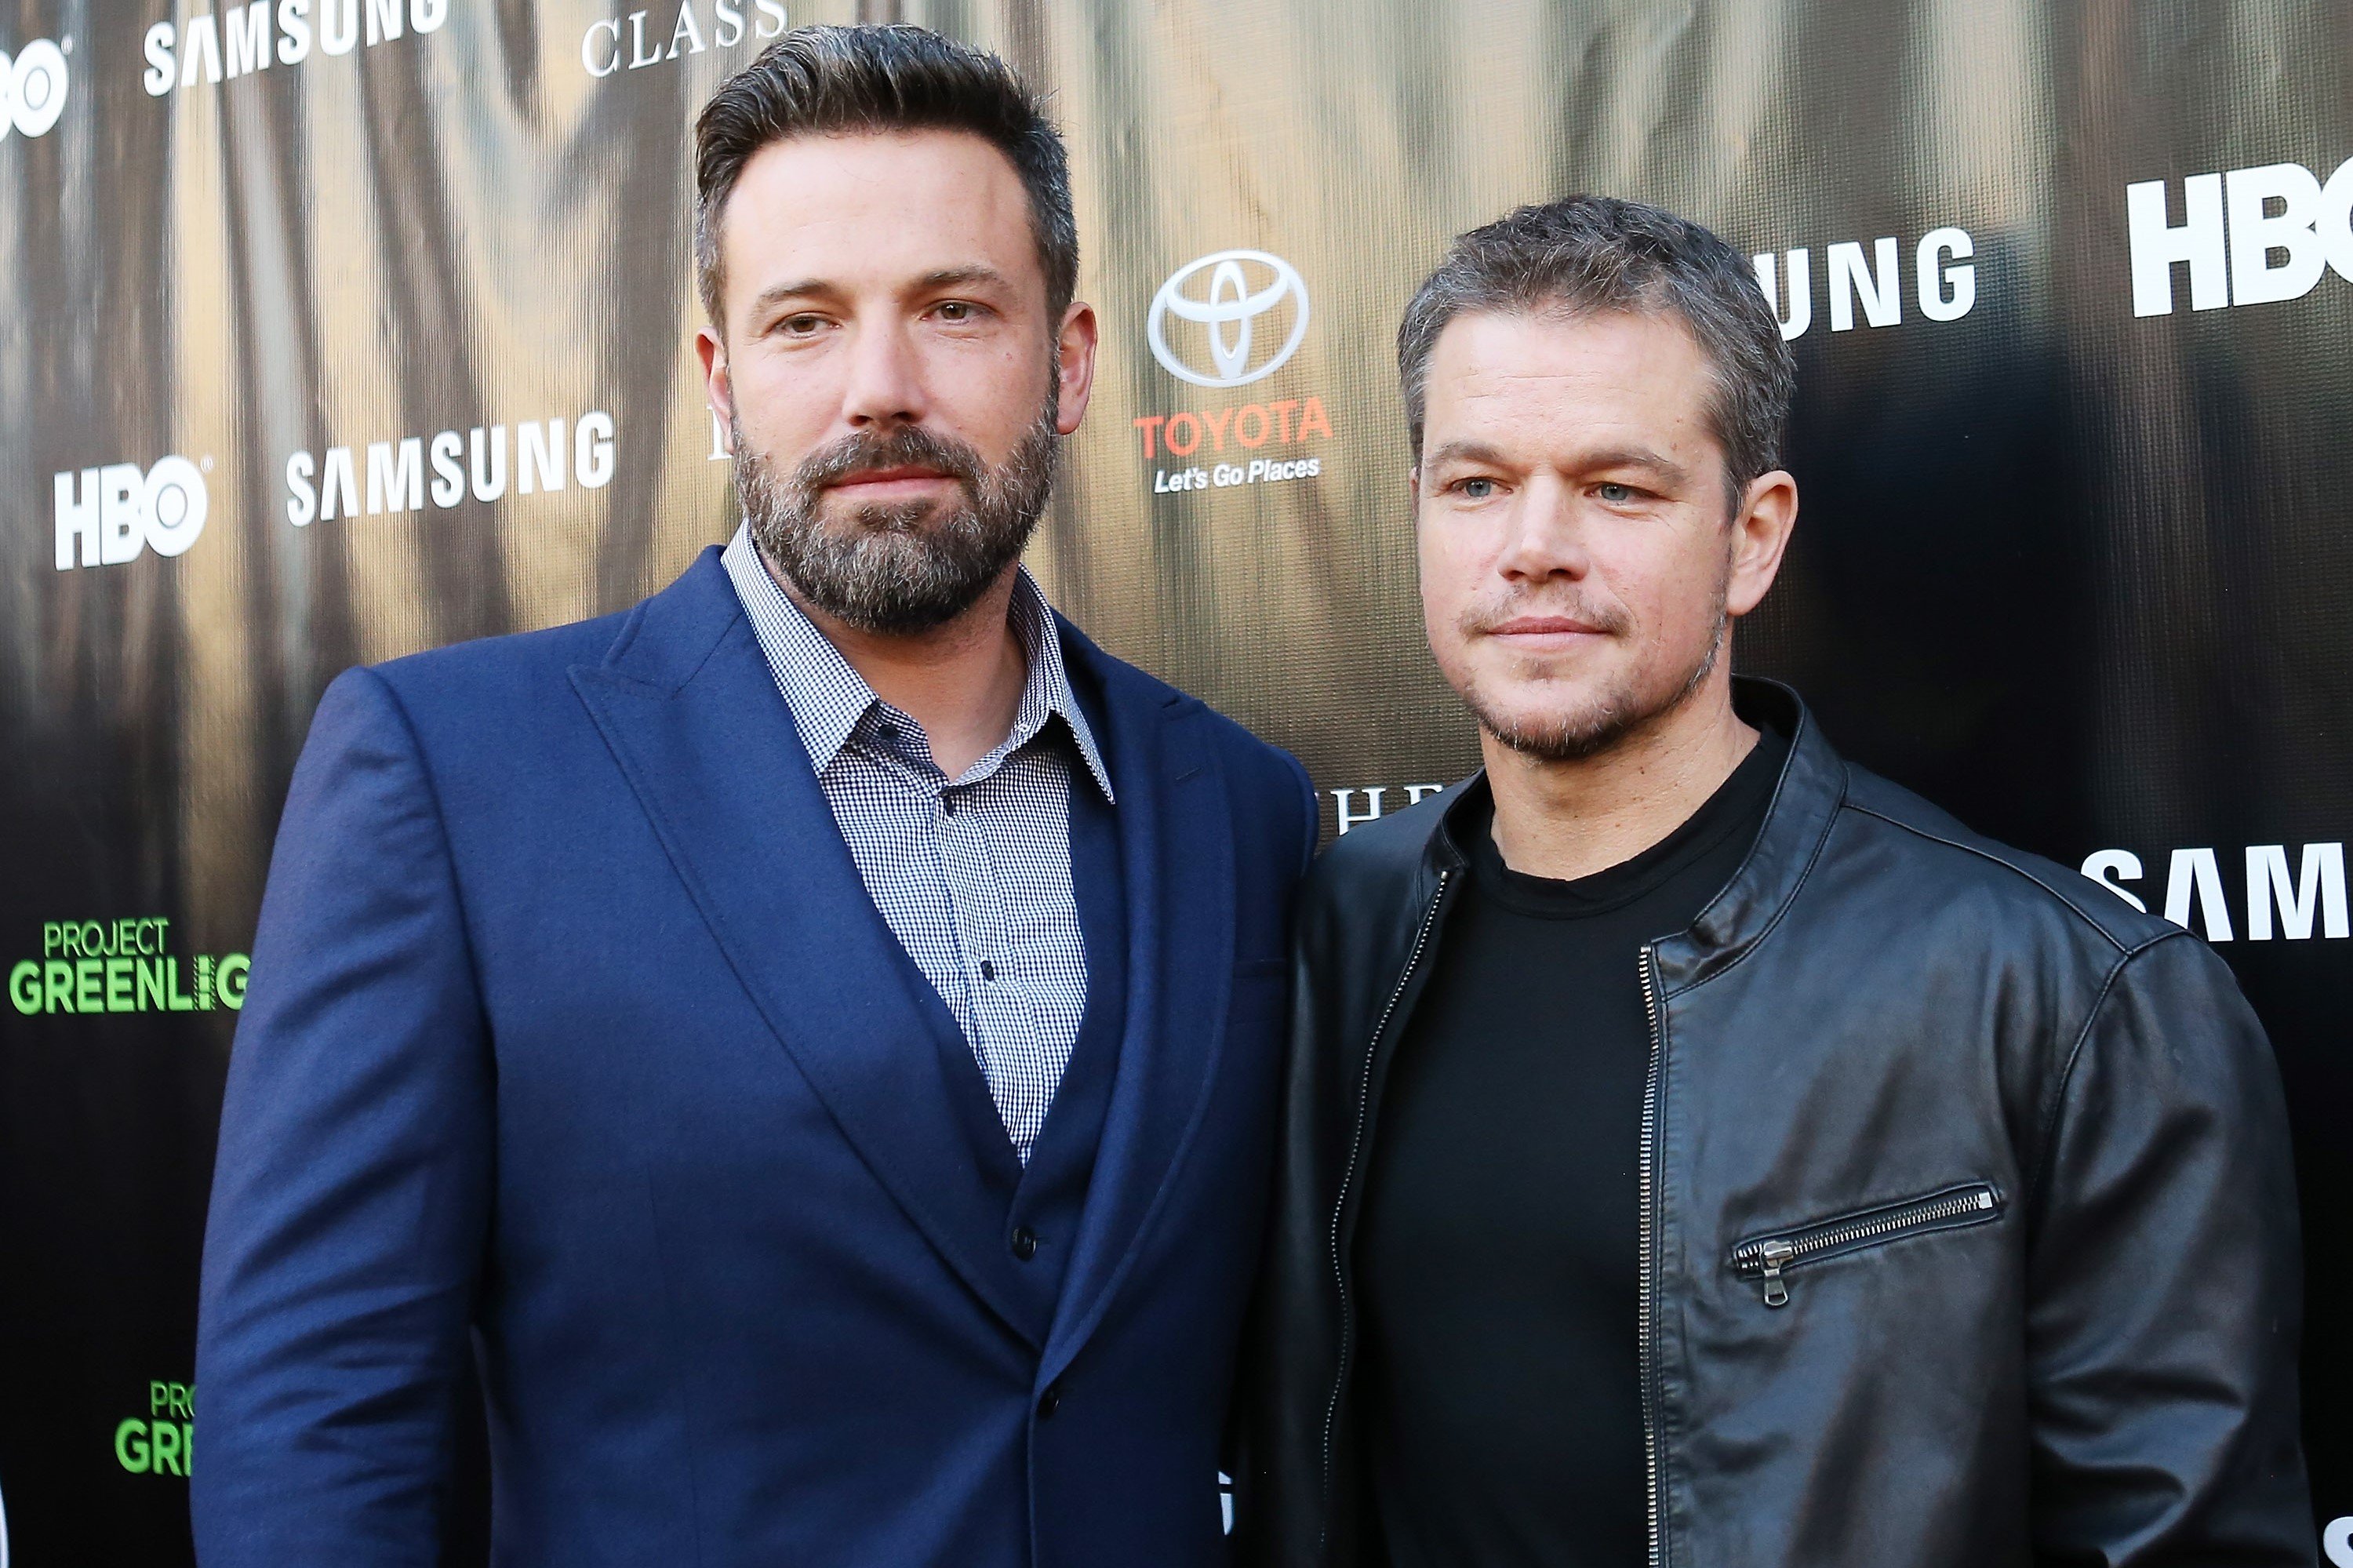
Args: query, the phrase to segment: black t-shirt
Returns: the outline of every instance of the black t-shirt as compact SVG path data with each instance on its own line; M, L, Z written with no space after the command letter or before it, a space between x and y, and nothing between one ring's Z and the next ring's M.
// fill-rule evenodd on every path
M1500 1568L1512 1564L1632 1568L1647 1551L1638 1327L1640 1118L1651 1044L1638 963L1644 943L1685 929L1736 871L1761 826L1788 741L1768 730L1716 793L1672 835L1627 863L1572 882L1511 872L1493 844L1491 800L1464 800L1454 828L1472 863L1437 942L1429 980L1388 1075L1356 1245L1364 1320L1365 1433L1373 1514L1393 1568Z

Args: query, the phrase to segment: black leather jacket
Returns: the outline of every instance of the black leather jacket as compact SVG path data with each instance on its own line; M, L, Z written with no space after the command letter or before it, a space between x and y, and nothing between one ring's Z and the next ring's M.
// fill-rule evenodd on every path
M2282 1094L2267 1042L2225 967L2202 942L2057 865L1981 839L1921 800L1840 759L1787 688L1742 681L1737 701L1795 737L1758 843L1692 928L1654 940L1639 959L1654 1037L1641 1136L1641 1326L1651 1564L1684 1568L1984 1568L2010 1564L2313 1564L2316 1544L2299 1443L2295 1369L2301 1297L2295 1194ZM1466 864L1446 825L1472 780L1336 842L1314 873L1302 908L1295 1025L1271 1242L1251 1356L1237 1527L1245 1563L1376 1568L1352 1433L1352 1238L1386 1074Z

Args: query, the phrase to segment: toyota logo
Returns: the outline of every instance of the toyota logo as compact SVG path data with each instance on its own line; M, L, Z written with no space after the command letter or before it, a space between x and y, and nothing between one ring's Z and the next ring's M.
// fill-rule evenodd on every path
M1254 382L1274 372L1290 359L1303 339L1310 315L1309 297L1300 273L1283 259L1258 249L1229 249L1196 259L1169 277L1155 294L1147 317L1147 341L1156 361L1175 377L1204 387L1229 387ZM1253 366L1253 351L1259 341L1254 330L1259 320L1287 301L1292 302L1292 320L1279 348ZM1183 334L1188 344L1205 336L1208 368L1168 343L1167 329L1170 317L1200 325L1201 334ZM1187 285L1206 273L1206 284Z

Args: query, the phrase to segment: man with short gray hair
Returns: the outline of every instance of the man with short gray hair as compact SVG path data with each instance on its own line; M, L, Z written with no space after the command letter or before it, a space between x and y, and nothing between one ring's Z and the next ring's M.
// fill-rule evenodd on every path
M1791 690L1731 675L1729 630L1771 588L1798 514L1797 482L1780 464L1793 363L1744 258L1701 226L1641 204L1583 196L1519 210L1461 238L1409 306L1398 336L1427 634L1435 658L1478 722L1485 768L1432 800L1353 830L1323 857L1302 900L1298 1005L1270 1252L1250 1365L1251 1438L1238 1504L1246 1562L1298 1568L1690 1564L1702 1568L1972 1568L2038 1563L2310 1564L2315 1553L2295 1398L2299 1267L2286 1126L2269 1045L2226 969L2200 941L2052 863L1978 837L1921 800L1841 760Z

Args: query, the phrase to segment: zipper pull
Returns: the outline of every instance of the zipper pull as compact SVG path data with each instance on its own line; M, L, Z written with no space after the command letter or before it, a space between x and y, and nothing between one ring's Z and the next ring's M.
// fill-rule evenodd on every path
M1767 1308L1779 1308L1787 1305L1790 1296L1782 1276L1783 1268L1795 1258L1795 1245L1785 1240L1774 1240L1763 1243L1760 1252L1763 1266L1763 1299Z

